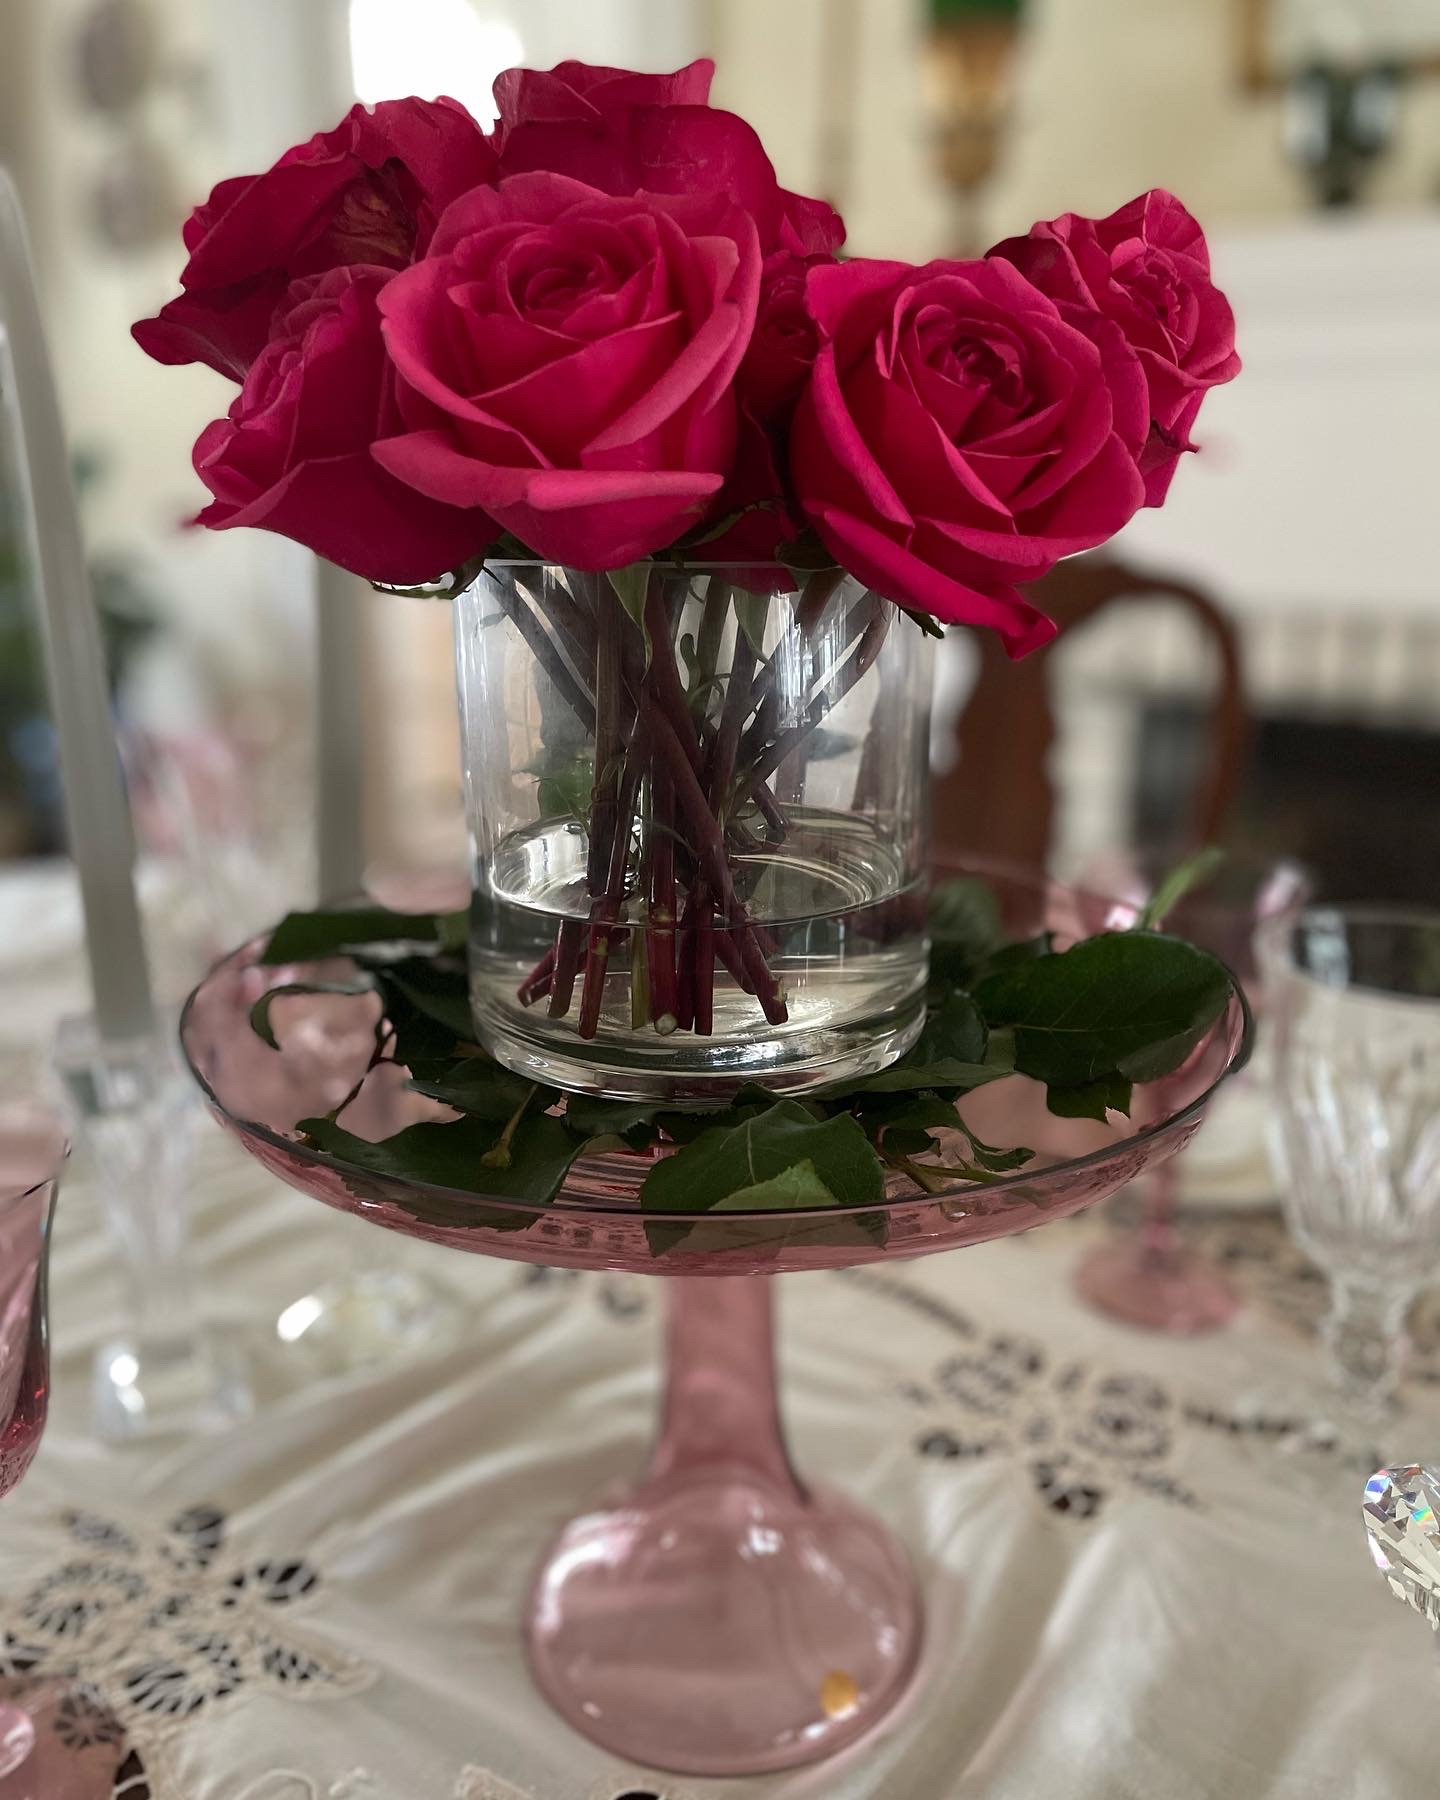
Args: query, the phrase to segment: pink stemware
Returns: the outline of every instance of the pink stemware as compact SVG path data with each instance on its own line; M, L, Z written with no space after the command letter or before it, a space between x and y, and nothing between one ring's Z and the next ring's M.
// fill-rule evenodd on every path
M542 1558L523 1630L534 1679L561 1716L605 1749L651 1767L707 1776L773 1772L835 1753L874 1726L907 1690L922 1638L922 1608L908 1559L877 1519L796 1475L785 1446L776 1391L770 1275L912 1257L1003 1236L1085 1208L1180 1148L1194 1132L1217 1085L1248 1056L1249 1013L1238 995L1161 1097L1141 1091L1135 1121L1065 1121L1047 1113L1043 1088L1015 1076L972 1095L963 1110L986 1141L1034 1145L1036 1161L1014 1177L917 1196L899 1174L864 1224L840 1207L665 1217L690 1229L650 1244L637 1198L643 1159L601 1154L579 1161L559 1198L546 1208L342 1166L297 1143L296 1121L328 1110L353 1088L372 1050L374 997L290 996L272 1009L281 1049L269 1051L249 1027L249 1010L262 991L313 971L258 966L255 943L225 958L190 997L180 1028L186 1056L219 1121L266 1167L310 1196L391 1229L463 1250L552 1265L664 1275L668 1280L667 1385L657 1442L643 1478L573 1519ZM1014 936L1052 928L1063 944L1085 934L1084 908L1072 890L987 868ZM430 1115L432 1105L404 1087L402 1070L380 1070L345 1117L351 1131L378 1140Z
M48 1409L47 1263L50 1228L64 1148L63 1134L54 1115L39 1108L0 1109L0 1497L15 1487L30 1466L42 1436ZM28 1759L35 1745L35 1723L29 1710L11 1702L0 1702L0 1779L10 1775Z
M1180 1166L1170 1159L1147 1172L1141 1217L1136 1228L1095 1247L1077 1264L1075 1289L1094 1308L1135 1327L1177 1335L1194 1335L1221 1328L1241 1306L1241 1297L1214 1260L1187 1242L1177 1218ZM1272 919L1298 915L1312 892L1309 873L1292 860L1227 857L1212 879L1181 901L1168 916L1165 927L1224 960L1255 1003L1253 936L1260 925ZM1122 897L1089 910L1089 929L1125 929L1132 925L1169 867L1143 859L1098 866L1092 872L1095 887Z

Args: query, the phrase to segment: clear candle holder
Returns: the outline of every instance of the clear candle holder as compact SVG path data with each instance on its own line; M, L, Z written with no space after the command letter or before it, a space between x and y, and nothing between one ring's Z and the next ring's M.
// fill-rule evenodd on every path
M122 1325L96 1352L93 1382L94 1421L98 1435L112 1442L169 1433L220 1429L248 1415L253 1404L247 1374L236 1348L206 1327L198 1310L189 1255L186 1187L196 1112L191 1091L165 1046L152 1037L121 1044L102 1041L91 1018L64 1020L57 1037L56 1064L74 1110L77 1141L100 1188L123 1290Z

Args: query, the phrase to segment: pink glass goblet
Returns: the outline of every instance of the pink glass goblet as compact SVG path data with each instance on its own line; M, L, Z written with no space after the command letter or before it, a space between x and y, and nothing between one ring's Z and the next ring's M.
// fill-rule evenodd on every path
M63 1135L54 1115L36 1109L0 1109L0 1496L8 1493L21 1479L33 1459L44 1428L48 1406L47 1275L49 1233L64 1146ZM35 1721L24 1707L5 1701L0 1704L0 1780L20 1767L29 1757L35 1742Z
M1142 1215L1136 1228L1093 1248L1079 1263L1075 1276L1076 1291L1093 1307L1134 1327L1177 1335L1199 1334L1224 1326L1240 1307L1241 1297L1214 1260L1187 1242L1177 1219L1180 1167L1173 1159L1153 1168L1146 1177ZM1186 897L1168 914L1165 928L1211 952L1227 963L1255 1004L1254 933L1270 919L1298 916L1312 889L1308 873L1293 861L1228 857L1210 880ZM1088 919L1090 929L1125 929L1132 925L1168 870L1159 863L1143 859L1095 865L1088 886L1117 895Z
M657 1443L639 1482L601 1498L566 1527L542 1558L523 1629L534 1680L563 1719L610 1752L641 1764L704 1777L774 1772L836 1753L875 1726L908 1689L922 1638L922 1607L907 1556L877 1519L796 1474L782 1435L773 1354L770 1275L898 1260L989 1240L1080 1211L1178 1150L1196 1129L1214 1090L1249 1054L1248 1011L1238 995L1161 1096L1141 1089L1133 1120L1064 1120L1047 1112L1044 1089L1018 1076L995 1082L966 1099L965 1116L986 1142L1030 1144L1037 1155L1018 1175L921 1194L898 1172L863 1224L843 1207L665 1215L663 1236L638 1204L646 1159L610 1153L583 1157L548 1207L424 1181L324 1159L299 1139L298 1121L338 1106L364 1076L374 1039L374 996L292 995L272 1011L280 1049L263 1046L248 1022L253 1003L269 988L315 975L306 966L261 967L253 944L220 962L188 1002L180 1030L186 1057L217 1118L262 1164L306 1194L387 1228L460 1250L564 1267L620 1270L668 1277L667 1379ZM1084 934L1083 909L1073 891L987 867L1013 936L1052 929L1062 945ZM383 1140L428 1115L400 1069L381 1065L343 1115L352 1133ZM334 1008L352 1008L354 1030L342 1030Z

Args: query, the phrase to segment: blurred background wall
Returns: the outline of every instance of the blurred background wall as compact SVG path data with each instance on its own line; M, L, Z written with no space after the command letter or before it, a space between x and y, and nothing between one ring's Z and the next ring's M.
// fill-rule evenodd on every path
M912 257L972 253L1063 208L1101 213L1155 183L1173 187L1203 219L1238 315L1246 374L1207 403L1201 456L1182 472L1166 511L1141 517L1113 548L1137 573L1134 600L1053 651L1055 852L1074 856L1175 822L1203 756L1214 646L1160 589L1166 580L1198 583L1221 610L1243 652L1250 732L1230 824L1327 860L1341 886L1360 872L1413 892L1440 867L1435 746L1440 689L1440 603L1432 547L1440 386L1440 0L640 0L6 0L0 22L0 156L16 173L29 214L102 594L113 612L120 702L141 740L224 761L281 886L302 882L314 607L310 559L282 539L185 528L202 495L188 468L191 441L230 394L207 370L158 370L129 341L128 325L174 292L182 217L220 175L264 166L289 144L336 121L350 95L451 91L482 113L493 74L516 60L544 67L566 56L660 69L709 52L719 64L714 97L755 123L789 185L829 196L847 214L852 251ZM430 862L458 854L447 618L439 607L355 594L364 618L368 832L379 862ZM41 851L55 842L42 791L18 777L0 791L0 849ZM938 765L955 763L954 723L974 678L974 653L957 641L942 670ZM178 842L162 757L147 768L158 841ZM28 702L4 688L0 736L8 743Z

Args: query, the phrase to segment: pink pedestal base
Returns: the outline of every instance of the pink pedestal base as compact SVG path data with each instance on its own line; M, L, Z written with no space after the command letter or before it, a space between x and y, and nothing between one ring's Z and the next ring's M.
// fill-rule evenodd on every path
M1199 1334L1220 1328L1231 1319L1241 1304L1238 1294L1214 1265L1199 1253L1180 1246L1158 1248L1146 1242L1143 1232L1096 1248L1081 1263L1075 1277L1076 1290L1096 1309L1142 1329L1181 1335Z
M545 1697L574 1728L612 1752L649 1766L692 1775L737 1775L777 1771L833 1754L868 1731L899 1700L915 1668L921 1640L921 1607L905 1556L877 1520L837 1495L809 1491L789 1468L776 1407L767 1279L685 1279L670 1283L669 1370L661 1435L645 1479L623 1498L571 1521L550 1550L537 1578L526 1635L532 1672Z

